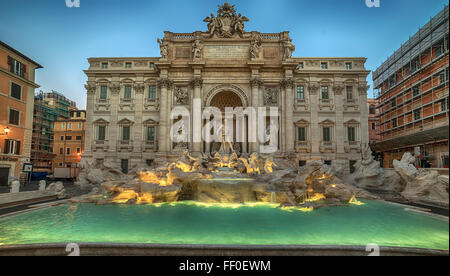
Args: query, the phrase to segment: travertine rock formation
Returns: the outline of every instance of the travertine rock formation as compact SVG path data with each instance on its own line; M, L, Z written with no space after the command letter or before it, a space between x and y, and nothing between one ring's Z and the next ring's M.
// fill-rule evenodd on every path
M448 176L439 175L437 171L422 169L419 170L414 167L415 157L408 152L406 152L400 161L394 160L394 166L395 170L406 184L405 188L401 193L402 196L407 199L416 202L430 203L448 207L449 205L449 180Z

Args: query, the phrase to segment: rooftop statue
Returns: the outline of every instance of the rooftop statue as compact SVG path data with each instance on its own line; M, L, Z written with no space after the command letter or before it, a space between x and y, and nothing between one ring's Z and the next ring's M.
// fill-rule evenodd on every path
M218 5L219 9L217 13L217 17L212 14L204 19L203 21L208 23L208 32L212 38L215 34L219 37L224 38L228 38L233 37L236 33L242 38L244 33L245 23L243 22L248 22L250 20L248 18L239 14L237 16L235 9L235 5L229 5L227 2L223 5Z

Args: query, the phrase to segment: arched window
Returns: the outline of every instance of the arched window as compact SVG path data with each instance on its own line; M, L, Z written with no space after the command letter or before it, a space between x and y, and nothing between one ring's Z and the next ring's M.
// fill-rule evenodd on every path
M372 114L376 114L376 110L375 105L370 105L369 109L369 113Z

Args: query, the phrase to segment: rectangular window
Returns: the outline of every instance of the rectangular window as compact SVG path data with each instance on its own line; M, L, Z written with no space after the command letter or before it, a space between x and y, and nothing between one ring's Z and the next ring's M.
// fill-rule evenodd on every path
M331 140L331 128L329 127L324 127L323 130L323 141L326 142L330 142Z
M11 57L8 57L8 63L10 67L10 72L11 72L21 77L24 77L25 75L26 69L26 65L18 61Z
M15 125L17 125L18 127L20 120L20 112L16 110L12 109L10 109L9 114L9 123Z
M372 123L372 130L375 130L376 128L376 124L374 123Z
M298 141L306 141L306 128L304 127L299 127L298 130Z
M414 120L420 120L421 118L421 111L420 109L415 111L414 112Z
M414 97L419 95L420 93L420 86L416 86L412 88L413 94Z
M128 164L128 160L126 159L122 159L121 162L121 167L122 171L124 174L128 174L128 169L129 171Z
M19 85L15 83L11 83L11 97L15 98L16 99L21 100L22 91L22 87Z
M132 87L129 85L127 85L125 86L124 99L131 99L131 95Z
M321 65L321 69L328 69L328 65L327 62L322 62Z
M303 62L300 62L299 64L298 62L297 69L300 70L304 68L304 66Z
M355 142L356 140L356 128L354 127L348 127L348 141L351 142Z
M391 100L391 107L396 107L396 99L395 98Z
M104 100L107 99L107 86L101 86L100 91L100 99Z
M5 139L4 149L4 153L7 154L16 155L20 155L21 145L21 141Z
M63 141L64 141L64 136L60 136L60 140Z
M63 121L62 125L62 129L66 129L66 125Z
M328 166L331 166L332 165L332 161L330 160L324 160L324 164Z
M62 155L64 154L64 149L62 148L59 149L59 154Z
M321 89L322 95L322 99L329 99L329 95L328 86L322 86Z
M82 129L82 123L80 121L78 124L78 129Z
M399 125L398 124L397 118L396 118L392 120L392 127L395 128Z
M127 62L126 64L125 62L125 68L130 69L132 67L132 63L131 62Z
M346 70L351 70L352 68L352 63L350 62L346 62L345 65Z
M76 148L76 151L78 154L81 153L81 148Z
M150 67L152 70L155 69L155 64L154 63L150 63Z
M346 86L346 92L347 98L348 100L352 100L353 98L353 87L351 86Z
M300 162L299 160L299 167L303 167L306 166L306 161L301 160Z
M443 71L439 74L440 84L441 84L445 82L445 71Z
M154 141L155 139L155 127L148 127L147 130L147 141Z
M355 160L349 160L349 166L350 172L351 174L355 172L356 171L355 164L358 162Z
M100 141L104 141L106 137L106 126L98 126L98 140Z
M122 129L122 141L129 141L130 139L130 126L123 126Z
M102 63L102 69L107 69L108 67L108 63Z
M72 140L72 136L67 136L65 137L66 141L71 141Z
M146 162L147 166L152 166L154 161L153 159L147 159Z
M66 154L69 155L70 155L71 151L71 149L69 148L66 149Z
M447 101L445 100L444 100L440 102L441 112L447 111L448 107L447 105Z
M81 139L82 141L82 136L76 136L76 140L80 141Z
M147 98L152 99L156 99L156 86L152 85L150 86L149 87L149 95L148 93L149 97Z
M68 129L72 129L72 123L69 122L68 125Z
M298 86L297 87L297 99L299 100L303 100L304 98L304 86L300 85Z

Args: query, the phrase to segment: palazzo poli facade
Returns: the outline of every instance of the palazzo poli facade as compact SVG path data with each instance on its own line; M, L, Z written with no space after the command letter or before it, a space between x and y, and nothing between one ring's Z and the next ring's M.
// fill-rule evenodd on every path
M201 99L202 108L213 106L221 108L228 107L278 107L279 133L278 151L273 155L277 158L288 158L302 165L310 160L321 160L342 166L349 171L353 163L361 158L361 147L369 142L368 134L367 77L369 73L364 66L366 59L361 57L345 58L311 58L291 57L295 49L288 32L274 33L247 32L244 25L249 19L235 12L235 7L225 3L216 14L206 18L208 30L204 32L182 33L165 32L163 39L158 39L162 57L130 58L89 58L90 68L84 72L88 75L87 88L87 113L86 146L83 158L107 162L127 171L140 162L159 163L177 158L186 148L194 154L213 153L220 147L220 143L174 143L170 138L170 130L175 121L169 118L173 107L183 106L192 111L193 99ZM242 155L260 151L259 143L233 143L234 149ZM208 120L202 119L202 125L206 124ZM249 137L246 130L244 136Z

